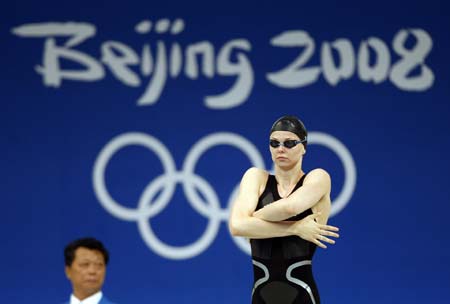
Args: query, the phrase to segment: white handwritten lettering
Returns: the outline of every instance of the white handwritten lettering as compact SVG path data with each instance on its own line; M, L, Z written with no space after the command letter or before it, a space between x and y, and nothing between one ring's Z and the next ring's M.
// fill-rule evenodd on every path
M27 24L13 28L12 33L20 37L44 38L43 61L35 69L42 77L44 85L59 88L64 80L77 81L99 81L105 77L105 67L119 82L131 87L141 87L147 82L144 92L137 100L138 106L149 106L158 102L168 82L183 75L193 81L203 77L210 80L218 76L235 78L234 82L227 91L214 95L205 95L203 104L208 108L216 110L224 110L240 106L250 97L254 84L254 71L248 55L252 50L252 44L245 38L229 40L219 47L206 40L181 45L177 40L169 43L163 39L163 35L168 35L171 40L185 31L185 22L181 19L171 20L164 18L154 22L147 20L140 21L134 28L135 34L149 36L156 35L157 39L153 39L148 43L144 43L141 50L137 51L123 42L111 40L100 43L101 58L97 59L81 50L82 43L96 36L96 28L94 24L79 22L58 23L54 22ZM319 64L310 64L316 49L316 43L309 33L303 30L294 30L282 32L269 40L274 49L287 48L298 48L300 53L280 70L265 73L267 81L277 87L291 89L301 88L316 83L321 75L328 84L335 86L356 75L361 81L379 84L388 80L399 89L407 91L423 91L429 89L434 83L434 72L426 65L425 61L433 46L433 42L429 34L421 29L403 29L394 35L392 49L399 58L393 63L388 44L379 38L372 36L360 42L356 49L350 39L343 38L322 42L320 46ZM74 63L80 68L63 69L61 65L62 60ZM416 40L412 47L406 47L406 41L410 36Z
M342 79L349 79L353 75L355 68L354 50L350 41L346 39L339 39L331 44L327 42L323 43L321 53L321 60L323 67L323 71L325 79L333 86L337 85ZM332 49L333 48L338 52L340 60L339 67L333 62Z
M60 87L62 79L86 81L92 81L100 79L104 77L104 69L94 58L81 52L70 49L81 43L87 39L95 35L96 30L94 26L84 23L69 23L65 24L53 23L44 23L42 24L31 24L18 27L13 29L13 33L22 37L40 37L47 38L44 45L44 59L43 66L37 66L36 71L43 76L44 84L48 86ZM60 58L74 61L84 66L85 70L61 70L60 65ZM70 39L66 42L64 46L57 46L54 37L69 37Z
M404 90L411 91L422 91L431 87L434 81L434 75L430 68L423 63L432 48L432 41L430 36L424 30L416 29L411 30L402 30L395 36L393 44L394 51L402 57L392 68L390 79L396 86ZM409 33L413 34L417 41L412 50L408 50L405 46L406 39ZM420 75L416 76L407 76L415 67L419 67L421 71Z
M390 64L391 60L389 50L385 43L377 37L371 37L365 41L361 42L358 54L358 73L361 80L368 82L372 81L376 84L386 80L388 76ZM369 47L372 48L376 55L375 57L376 61L372 66L370 66Z
M321 66L304 67L307 62L313 56L315 42L307 32L299 30L282 33L271 40L272 45L279 47L299 47L303 49L298 57L284 68L276 72L266 73L267 80L273 84L283 88L298 88L315 83L322 71L325 79L330 85L335 86L342 80L351 78L357 69L358 75L362 81L380 83L389 77L392 83L400 89L408 91L424 91L431 87L434 81L434 75L432 71L424 62L432 47L432 40L428 33L420 29L413 29L408 31L404 30L399 31L394 37L393 48L396 53L402 57L394 64L389 72L391 55L390 57L389 49L383 41L373 36L366 41L361 41L357 56L349 39L337 39L333 43L323 42L321 49ZM417 40L413 50L408 50L405 45L408 34L413 34ZM373 66L369 66L369 46L374 50L376 62ZM419 76L409 76L410 72L418 67L422 70ZM334 63L332 51L333 49L339 54L339 64Z
M306 31L289 31L276 36L271 41L272 45L280 47L305 47L305 51L298 56L291 64L277 72L267 74L267 78L271 83L284 88L297 88L312 84L312 83L316 82L320 74L321 69L318 67L314 67L302 68L311 57L313 55L315 48L315 42Z

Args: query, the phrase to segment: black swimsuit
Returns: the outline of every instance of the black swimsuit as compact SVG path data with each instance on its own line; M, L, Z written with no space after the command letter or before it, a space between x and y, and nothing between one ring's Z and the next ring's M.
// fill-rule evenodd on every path
M317 288L313 277L312 270L311 261L317 245L304 240L297 236L288 236L282 237L262 239L251 239L251 245L254 275L254 285L252 295L252 304L319 304L320 300ZM260 209L274 201L281 199L278 193L277 182L273 175L270 174L263 194L260 196L256 210ZM312 214L312 210L310 209L287 220L296 221ZM306 173L299 181L292 192L302 186Z

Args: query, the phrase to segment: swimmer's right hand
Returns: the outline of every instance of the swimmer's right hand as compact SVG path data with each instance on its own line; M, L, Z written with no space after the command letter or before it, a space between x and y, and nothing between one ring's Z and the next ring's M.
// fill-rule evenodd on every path
M316 213L303 218L303 219L293 223L291 227L293 235L297 235L303 239L313 243L322 248L326 250L327 246L323 242L331 244L335 244L335 240L328 238L331 237L338 238L339 234L335 232L339 231L339 228L334 226L329 225L325 225L319 224L316 220L320 215L320 213Z

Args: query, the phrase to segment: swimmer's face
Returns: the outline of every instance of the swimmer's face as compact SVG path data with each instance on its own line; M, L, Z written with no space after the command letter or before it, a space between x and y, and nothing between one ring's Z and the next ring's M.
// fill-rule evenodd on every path
M271 143L269 145L272 158L275 164L281 167L289 168L294 166L302 157L305 152L305 149L298 136L294 133L287 131L275 131L271 133L270 138Z

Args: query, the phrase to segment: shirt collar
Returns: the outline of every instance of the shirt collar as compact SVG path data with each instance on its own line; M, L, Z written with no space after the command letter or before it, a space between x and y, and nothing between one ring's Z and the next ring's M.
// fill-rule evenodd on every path
M81 301L72 294L70 298L70 304L98 304L100 301L102 297L102 291L100 291L88 297Z

